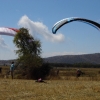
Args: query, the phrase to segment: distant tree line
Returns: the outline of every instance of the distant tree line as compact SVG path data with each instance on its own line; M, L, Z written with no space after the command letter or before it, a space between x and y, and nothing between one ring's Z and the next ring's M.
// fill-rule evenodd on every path
M49 63L50 66L55 67L68 67L66 68L70 67L77 68L75 67L80 68L100 68L100 64L96 64L88 63L76 63L72 64L66 63Z

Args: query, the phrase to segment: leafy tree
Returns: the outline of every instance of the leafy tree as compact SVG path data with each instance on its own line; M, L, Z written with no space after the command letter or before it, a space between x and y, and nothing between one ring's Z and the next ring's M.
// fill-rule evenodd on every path
M13 41L15 44L15 45L18 49L17 51L16 49L16 54L18 54L18 60L17 58L18 62L22 62L20 64L20 66L24 66L24 67L26 68L23 68L28 70L24 70L26 74L30 73L30 70L33 70L34 68L42 65L42 59L40 55L41 53L41 44L39 40L35 40L29 33L29 31L25 28L20 28L16 35L15 36Z
M19 58L18 59L22 61L24 61L25 65L27 62L27 61L31 63L33 62L33 58L35 60L36 58L36 60L40 58L41 50L41 44L39 40L35 40L29 33L29 31L25 28L20 28L18 32L14 38L14 40L13 41L18 49L17 51L16 49L16 55L17 53Z

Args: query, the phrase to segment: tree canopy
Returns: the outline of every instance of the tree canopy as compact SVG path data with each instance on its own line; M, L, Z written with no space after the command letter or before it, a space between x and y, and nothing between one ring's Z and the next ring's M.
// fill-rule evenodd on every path
M46 78L47 75L48 77L51 67L50 68L49 64L45 64L42 59L41 56L41 50L42 52L41 46L41 42L39 40L35 40L34 37L32 37L29 33L28 29L24 28L20 28L16 35L15 36L13 41L15 44L15 45L18 49L16 50L16 54L18 54L18 58L17 61L19 64L18 69L19 67L19 72L18 72L20 76L20 77L30 79L37 79L41 77L42 79Z

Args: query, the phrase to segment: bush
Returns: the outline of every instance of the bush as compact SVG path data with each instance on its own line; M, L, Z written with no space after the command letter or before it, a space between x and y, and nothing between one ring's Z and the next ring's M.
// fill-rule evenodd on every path
M46 79L46 78L49 74L51 69L50 65L47 63L43 63L42 66L38 67L30 68L29 70L28 77L32 79L40 79L38 78Z
M15 72L21 75L20 77L24 77L22 78L26 79L24 78L29 79L36 79L36 80L40 78L45 79L46 79L46 78L49 74L51 69L50 65L47 63L43 63L42 65L38 67L32 66L31 67L25 66L19 66L18 72Z

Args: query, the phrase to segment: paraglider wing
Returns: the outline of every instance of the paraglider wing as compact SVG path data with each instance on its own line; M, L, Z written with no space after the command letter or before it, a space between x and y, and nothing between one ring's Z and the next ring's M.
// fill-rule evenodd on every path
M15 36L17 32L21 31L20 30L13 28L1 27L0 28L0 35L6 35L11 36ZM29 42L33 42L34 40L33 39L29 39L28 43Z
M15 36L15 34L20 30L13 28L0 27L0 35L4 35Z
M70 18L66 18L61 20L54 24L53 29L52 27L52 32L55 34L59 28L63 26L65 24L69 23L70 22L77 21L81 21L89 24L93 26L98 29L100 29L100 24L94 21L87 19L83 18L71 17Z

